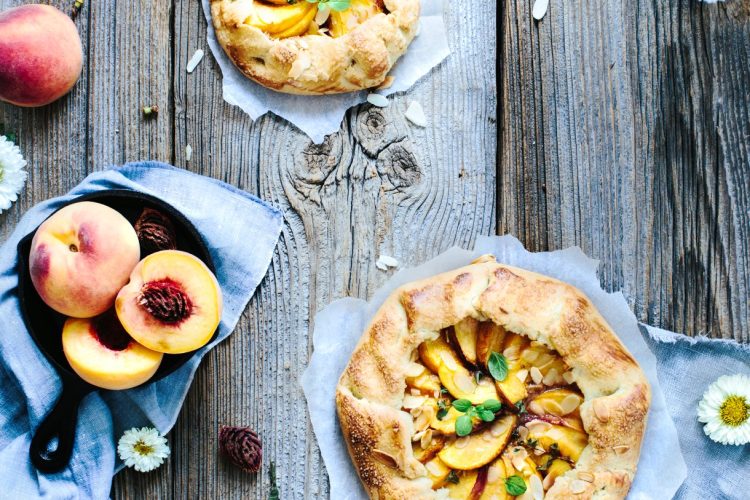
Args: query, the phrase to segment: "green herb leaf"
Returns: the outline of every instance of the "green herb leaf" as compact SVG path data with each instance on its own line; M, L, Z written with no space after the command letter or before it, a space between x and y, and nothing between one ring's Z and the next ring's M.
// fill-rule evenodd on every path
M502 406L502 403L498 401L493 399L491 399L484 401L481 406L485 409L495 413L501 410Z
M459 436L465 436L470 434L473 429L472 421L470 416L466 415L460 415L456 421L455 426L456 434Z
M446 395L448 394L448 390L446 388L442 387L441 386L440 392L442 395Z
M527 413L527 412L524 401L519 401L515 403L516 407L519 415L522 415Z
M537 470L540 471L546 471L555 459L551 457L549 457L545 463L538 466L537 465Z
M487 422L491 422L495 419L495 415L492 411L482 408L484 409L478 410L479 417L484 421Z
M270 483L269 500L280 500L280 493L276 483L276 474L275 463L271 462L269 470Z
M536 439L531 439L531 438L527 440L526 444L531 448L536 448L538 443L538 440Z
M523 478L518 475L513 475L506 478L505 483L506 492L510 495L515 496L521 495L526 492L527 488L526 484Z
M455 400L452 404L455 409L461 412L465 412L470 409L472 405L470 401L466 399L457 399L459 400Z
M488 362L488 368L493 378L498 381L503 381L507 378L508 374L508 363L506 358L501 354L493 351L490 355Z
M559 448L558 443L554 442L556 443L552 443L547 451L552 457L556 458L560 456L560 452Z
M439 408L436 415L439 421L444 419L448 412L448 409L444 400L440 399L437 404L438 404L438 408Z
M457 471L451 470L448 475L446 479L446 481L447 481L454 484L458 484L459 482L459 478L456 472Z
M350 0L329 0L327 3L331 10L339 12L346 10L350 7Z

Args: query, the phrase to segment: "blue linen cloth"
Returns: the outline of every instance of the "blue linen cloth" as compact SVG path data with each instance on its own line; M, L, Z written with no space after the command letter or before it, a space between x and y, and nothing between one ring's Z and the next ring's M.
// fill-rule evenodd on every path
M109 497L112 475L124 466L115 455L116 441L127 428L153 425L165 434L174 424L196 370L204 354L231 333L270 263L283 223L282 213L261 200L222 182L194 174L158 162L141 162L90 175L67 195L40 203L27 212L3 247L0 256L0 316L3 326L0 336L0 481L3 498L26 499L32 498L99 499ZM202 348L175 373L155 383L125 391L96 391L86 396L80 405L74 450L68 467L59 473L47 475L36 472L29 459L29 447L33 432L55 404L61 392L61 382L54 369L35 345L23 322L16 291L18 282L16 248L19 240L32 231L48 216L65 202L77 196L106 189L130 189L154 195L181 211L197 228L209 248L216 266L216 274L223 292L224 306L217 339Z
M703 424L697 420L697 407L707 387L720 376L740 373L750 375L750 346L731 341L700 337L694 338L643 325L645 339L656 356L658 377L667 402L667 407L677 428L680 445L689 473L674 498L678 500L741 500L750 498L750 443L743 446L727 446L714 443L703 433Z

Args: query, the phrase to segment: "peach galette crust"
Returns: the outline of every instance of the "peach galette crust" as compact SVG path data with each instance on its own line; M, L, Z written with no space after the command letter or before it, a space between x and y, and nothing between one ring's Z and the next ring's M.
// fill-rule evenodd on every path
M551 278L494 262L493 256L483 256L471 265L399 288L383 304L364 333L338 383L336 401L341 426L352 460L371 498L467 498L476 499L511 498L504 481L513 475L523 479L527 491L518 498L625 498L635 474L650 401L650 387L640 367L587 298L576 288ZM494 398L503 404L490 423L473 416L473 430L467 437L456 436L456 420L463 414L452 405L460 398L475 405ZM493 351L507 360L507 375L501 382L490 376L486 367Z
M396 60L405 53L417 30L420 9L419 0L351 0L351 8L341 13L334 12L322 16L318 14L318 5L299 0L291 4L276 0L211 0L211 12L217 38L227 55L244 75L264 86L280 92L296 94L329 94L355 91L379 86L383 83Z

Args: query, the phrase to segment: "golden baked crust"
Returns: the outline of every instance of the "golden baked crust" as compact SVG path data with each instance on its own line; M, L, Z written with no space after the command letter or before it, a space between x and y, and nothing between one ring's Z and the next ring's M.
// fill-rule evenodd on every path
M650 401L650 387L640 367L587 298L576 288L549 277L497 263L493 256L484 256L468 266L400 287L384 303L366 329L338 383L336 401L340 423L354 464L370 498L435 498L425 467L414 456L411 445L414 426L410 414L401 410L412 353L423 342L437 338L440 331L468 317L495 323L556 350L571 369L584 398L579 410L589 441L573 469L557 479L544 498L625 498L635 474Z
M245 22L251 15L254 0L211 0L211 12L217 38L227 55L246 76L260 84L277 91L294 94L330 94L356 91L381 85L395 62L405 51L416 34L420 12L419 0L383 0L388 13L380 13L368 19L345 35L337 38L321 35L308 35L277 39L270 36L260 29Z

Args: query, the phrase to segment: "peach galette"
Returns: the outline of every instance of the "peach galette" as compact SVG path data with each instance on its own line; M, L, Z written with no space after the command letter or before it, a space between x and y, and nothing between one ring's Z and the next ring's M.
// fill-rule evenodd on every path
M338 383L336 402L342 430L359 476L371 498L442 498L484 500L517 497L527 499L558 498L625 498L635 474L650 401L650 387L639 366L586 297L571 286L548 277L496 263L492 256L485 256L466 267L398 288L385 302L367 328Z
M383 84L394 63L406 50L416 33L419 19L419 0L211 0L211 12L217 38L227 55L245 76L273 90L296 94L329 94L353 91L375 87Z

